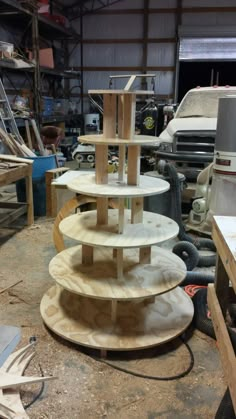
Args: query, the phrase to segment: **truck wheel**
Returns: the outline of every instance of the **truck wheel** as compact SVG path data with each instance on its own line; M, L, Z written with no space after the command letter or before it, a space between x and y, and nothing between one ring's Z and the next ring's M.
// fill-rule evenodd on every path
M84 158L84 156L82 154L78 153L75 155L75 160L79 163L83 162Z
M91 154L87 156L87 161L90 163L94 162L95 158L95 156Z

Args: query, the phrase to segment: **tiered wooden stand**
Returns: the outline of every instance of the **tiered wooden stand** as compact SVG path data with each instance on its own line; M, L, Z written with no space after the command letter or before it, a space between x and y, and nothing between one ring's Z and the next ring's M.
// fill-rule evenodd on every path
M64 338L82 345L99 349L104 353L108 350L132 350L150 347L169 341L183 332L191 322L193 314L193 308L191 300L179 286L187 273L184 262L168 250L152 246L178 235L178 226L174 221L164 216L143 211L143 196L162 194L169 189L169 184L164 180L140 175L139 163L140 159L140 144L155 143L156 137L134 135L136 94L153 94L153 92L132 92L112 90L98 91L103 95L104 109L103 135L90 135L80 138L84 142L95 144L96 150L96 174L81 176L69 183L68 188L78 193L97 197L97 210L76 214L66 218L60 224L61 232L71 238L78 240L81 244L61 252L52 259L49 267L50 273L57 283L44 296L41 303L41 314L47 326L56 333ZM117 174L107 175L108 145L117 145L119 149L119 170ZM108 201L111 197L117 199L118 210L108 208ZM128 197L131 209L126 209ZM118 119L118 136L115 132ZM126 150L127 152L127 175L126 172Z

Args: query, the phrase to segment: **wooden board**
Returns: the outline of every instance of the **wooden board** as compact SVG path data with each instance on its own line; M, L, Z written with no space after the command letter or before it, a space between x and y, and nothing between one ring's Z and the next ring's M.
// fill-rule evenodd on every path
M176 222L162 215L144 211L143 216L143 223L131 224L131 210L125 210L124 217L124 230L123 234L118 234L118 210L112 209L108 211L108 225L97 225L97 212L94 210L75 214L62 220L59 226L60 231L67 236L88 245L116 248L122 248L145 247L156 244L177 236L179 228Z
M135 94L131 95L123 95L119 96L118 107L119 111L118 112L118 134L120 138L132 140L134 136L135 132L135 125L136 103L136 98Z
M159 145L160 141L158 137L145 135L134 135L131 139L119 138L118 136L114 138L115 137L108 138L104 137L102 133L97 135L88 135L80 136L80 140L82 143L101 144L106 144L119 146L120 145L125 145L129 146L142 145L150 144L155 145Z
M152 90L142 90L130 91L119 89L107 89L103 90L89 90L88 93L91 94L97 94L101 95L105 94L112 95L124 95L122 94L129 95L134 95L132 94L141 95L154 95L154 91Z
M191 300L183 290L179 287L163 295L156 297L155 303L151 304L128 302L119 302L117 305L117 320L114 324L111 318L112 306L111 301L105 301L90 299L76 295L62 289L58 286L54 286L45 293L40 306L41 314L45 323L52 331L66 339L78 344L99 349L114 350L132 350L146 348L162 344L174 338L182 333L192 321L193 313L193 305Z
M173 253L165 249L158 248L154 246L151 253L151 263L139 264L139 249L129 249L124 251L123 268L123 280L117 280L116 266L116 262L113 257L112 249L94 248L94 265L82 265L82 246L76 246L65 250L54 257L49 264L49 271L54 280L62 287L74 293L93 298L122 300L123 299L137 299L161 294L169 291L179 285L185 277L186 273L186 267L184 262Z
M214 216L213 221L214 225L224 238L224 241L228 247L229 252L233 257L235 263L236 261L236 217L230 216Z
M226 271L231 282L235 292L236 292L236 217L220 216L215 216L213 219L212 237L214 241L216 248L225 270Z
M170 186L169 183L164 180L158 178L154 178L147 176L139 176L139 185L127 185L127 177L124 178L124 182L118 181L118 174L112 174L108 176L108 184L104 185L96 184L95 179L95 174L88 175L81 176L75 179L68 183L68 189L72 190L72 191L86 195L100 197L98 196L117 197L131 197L149 196L163 193L169 190Z
M236 413L236 370L235 353L232 345L221 309L218 301L214 286L214 284L208 284L208 303L210 311L217 340L217 345L219 349L221 360L223 366L225 379L230 391L232 403L233 403L234 410Z

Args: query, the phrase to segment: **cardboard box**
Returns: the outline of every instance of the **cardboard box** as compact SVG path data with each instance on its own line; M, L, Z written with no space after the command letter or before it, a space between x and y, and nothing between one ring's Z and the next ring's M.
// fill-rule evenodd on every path
M39 52L39 62L40 66L49 68L53 69L54 67L53 49L51 48L47 48L43 49L40 49ZM31 62L33 59L32 51L28 51L28 57Z
M40 66L46 67L48 68L52 68L53 70L54 66L53 49L51 48L46 48L44 49L40 49L39 52L39 60Z

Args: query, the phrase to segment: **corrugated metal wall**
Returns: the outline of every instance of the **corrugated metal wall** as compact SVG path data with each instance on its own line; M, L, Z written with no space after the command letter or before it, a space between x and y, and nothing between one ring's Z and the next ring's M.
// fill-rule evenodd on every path
M109 84L109 75L122 74L137 74L142 72L143 62L143 26L144 18L141 11L144 7L145 0L123 0L96 14L83 16L83 34L84 42L83 47L84 83L83 89L86 96L88 89L107 88ZM174 96L176 52L176 44L175 40L179 22L183 25L200 26L219 25L217 26L235 25L236 11L236 5L235 0L182 0L183 11L178 22L177 6L180 2L176 0L149 0L146 73L156 73L155 93L163 100ZM80 44L75 49L70 59L70 65L79 68L81 64ZM113 86L119 88L124 86L124 80L116 80ZM73 22L74 27L79 31L79 20ZM89 111L88 104L85 99L85 112ZM221 7L234 9L221 11ZM72 86L74 82L70 81Z

